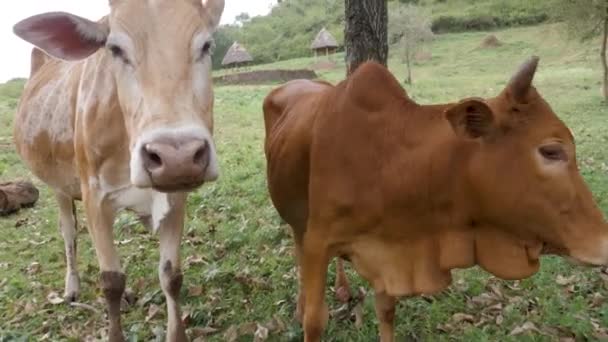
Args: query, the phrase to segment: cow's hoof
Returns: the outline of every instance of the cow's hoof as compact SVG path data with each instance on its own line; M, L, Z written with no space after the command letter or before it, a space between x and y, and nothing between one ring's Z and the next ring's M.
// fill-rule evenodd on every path
M64 299L65 303L69 304L77 301L78 297L79 297L79 293L75 291L73 291L64 294Z
M65 302L69 304L69 303L76 302L79 296L80 282L78 274L71 274L67 275L66 281L66 285L64 293L64 298Z

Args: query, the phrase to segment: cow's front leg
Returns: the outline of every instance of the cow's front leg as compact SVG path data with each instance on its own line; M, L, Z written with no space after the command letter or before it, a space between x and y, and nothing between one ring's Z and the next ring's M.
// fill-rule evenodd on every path
M181 320L179 300L179 295L182 284L182 277L180 255L180 247L184 222L186 194L170 195L170 203L171 207L166 217L161 221L159 229L160 239L160 253L159 276L161 286L166 298L168 318L166 340L173 342L188 341L185 332L185 328Z
M390 342L394 341L394 321L396 301L395 297L390 296L386 293L382 291L383 292L377 292L375 296L375 308L376 314L379 322L379 326L380 342Z
M125 289L126 277L121 268L120 261L113 239L113 224L115 213L111 206L103 201L101 195L91 191L87 191L84 196L87 215L89 222L88 227L94 246L100 267L101 275L100 277L101 285L108 307L109 331L109 341L114 342L121 342L125 340L122 332L120 316L120 307L121 299Z

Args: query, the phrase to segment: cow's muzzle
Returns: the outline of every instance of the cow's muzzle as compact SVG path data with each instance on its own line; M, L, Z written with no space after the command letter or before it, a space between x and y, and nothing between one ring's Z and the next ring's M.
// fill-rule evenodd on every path
M209 166L211 161L211 152L210 144L207 140L199 139L190 139L168 138L166 139L157 139L141 146L140 152L143 166L149 177L152 187L157 190L164 192L187 191L193 190L203 184Z

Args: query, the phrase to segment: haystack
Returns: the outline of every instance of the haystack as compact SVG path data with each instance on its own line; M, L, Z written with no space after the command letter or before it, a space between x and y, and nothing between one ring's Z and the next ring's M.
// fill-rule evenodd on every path
M228 50L225 55L222 61L222 66L228 66L237 67L245 65L249 62L253 61L252 57L243 46L239 44L235 41Z
M479 48L494 48L502 45L502 44L495 35L491 34L483 38Z
M338 44L336 40L324 26L318 33L315 38L311 44L311 48L315 53L315 57L320 52L324 52L325 56L333 53L338 49Z

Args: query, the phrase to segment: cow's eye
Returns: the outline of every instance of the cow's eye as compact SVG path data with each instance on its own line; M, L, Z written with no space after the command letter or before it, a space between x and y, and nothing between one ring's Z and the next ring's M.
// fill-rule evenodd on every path
M567 161L568 157L566 152L561 144L552 144L539 147L539 152L546 160L553 161Z
M126 56L124 50L117 45L112 44L107 47L110 51L111 52L113 57L122 60L125 64L130 64L130 62Z
M200 59L201 57L201 59L207 56L212 54L213 42L213 41L209 40L211 41L206 41L203 45L201 49Z

